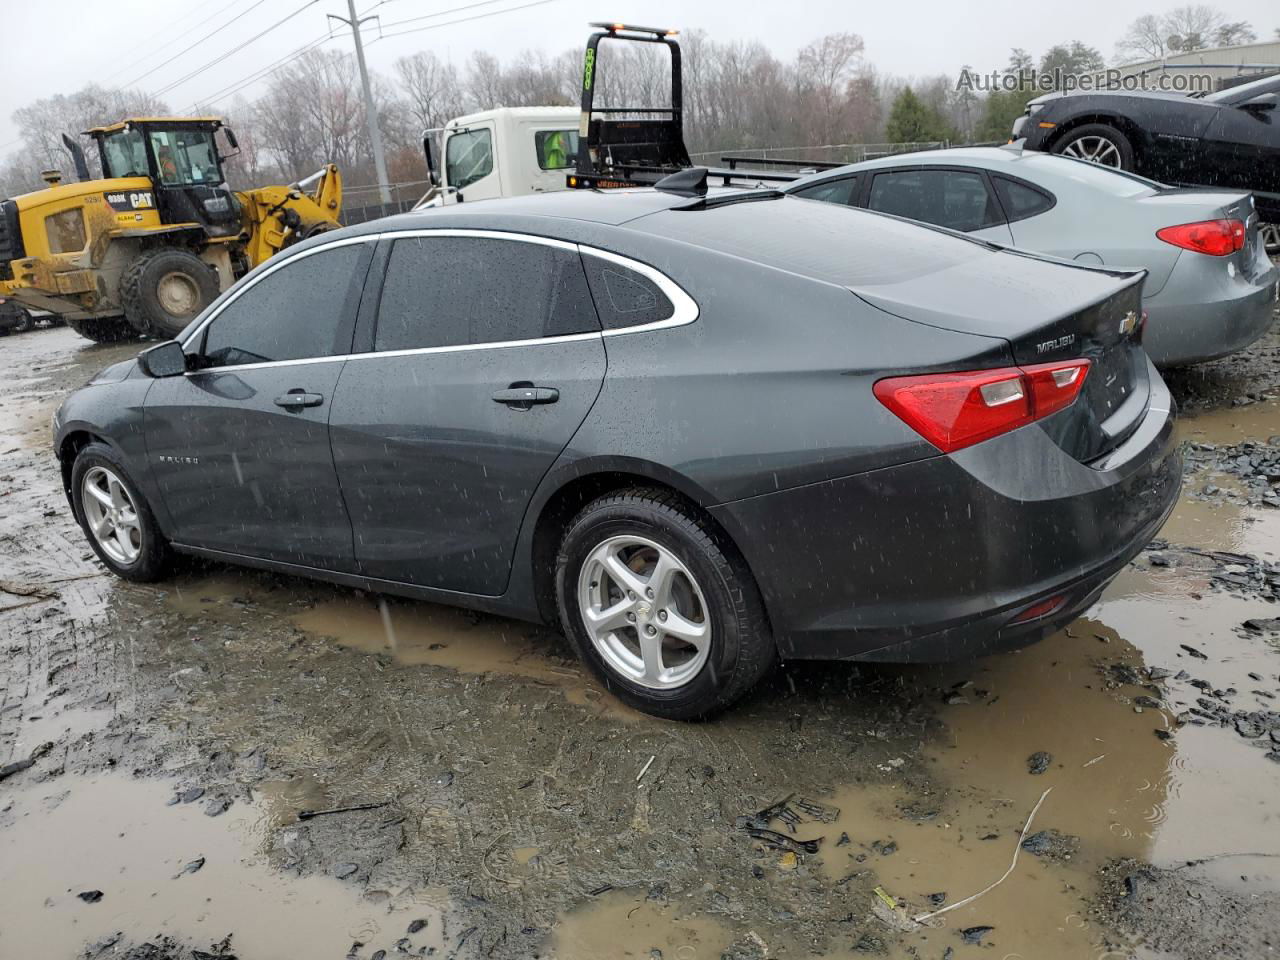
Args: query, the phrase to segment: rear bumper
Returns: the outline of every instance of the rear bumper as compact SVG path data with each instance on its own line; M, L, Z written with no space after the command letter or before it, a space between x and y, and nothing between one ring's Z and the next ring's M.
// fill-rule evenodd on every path
M722 505L712 510L741 547L761 587L783 658L907 661L961 659L993 649L1031 643L1088 607L1111 579L1153 538L1178 499L1182 461L1174 442L1172 402L1162 380L1152 371L1152 403L1138 430L1100 465L1084 465L1066 455L1034 424L958 453ZM1042 620L1015 625L1010 622L1033 604L1060 596L1063 604Z
M1183 262L1189 255L1183 254L1171 277L1159 294L1144 302L1149 316L1143 336L1143 345L1157 366L1167 367L1201 362L1219 358L1244 349L1265 334L1272 324L1280 295L1280 270L1262 261L1252 279L1241 273L1228 274L1224 265L1194 254L1196 270L1186 271Z

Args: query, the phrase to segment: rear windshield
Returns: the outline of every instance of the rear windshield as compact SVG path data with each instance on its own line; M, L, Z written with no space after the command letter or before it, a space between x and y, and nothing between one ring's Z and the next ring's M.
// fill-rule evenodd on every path
M1266 92L1275 92L1280 93L1280 76L1272 73L1267 76L1247 83L1234 86L1206 95L1203 100L1213 102L1236 102L1245 100Z
M1117 197L1130 197L1164 189L1163 185L1133 174L1086 161L1054 155L1039 155L1028 151L1021 157L1020 164L1028 164L1047 173L1069 179Z

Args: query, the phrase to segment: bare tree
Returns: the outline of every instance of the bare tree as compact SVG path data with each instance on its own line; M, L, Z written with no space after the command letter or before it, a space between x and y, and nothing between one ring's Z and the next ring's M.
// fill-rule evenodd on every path
M1167 35L1162 18L1148 13L1136 19L1129 26L1116 47L1117 59L1124 60L1163 59L1168 53Z
M440 61L433 52L420 51L412 55L400 58L394 65L395 73L399 81L399 88L404 95L407 108L420 130L438 127L463 112L463 95L456 68L451 64Z

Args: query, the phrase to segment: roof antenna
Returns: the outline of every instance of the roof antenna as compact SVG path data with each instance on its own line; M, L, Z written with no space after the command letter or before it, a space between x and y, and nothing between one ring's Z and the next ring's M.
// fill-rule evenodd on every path
M671 174L658 181L655 185L655 189L675 195L692 198L705 197L708 191L707 180L708 170L704 167L691 167Z

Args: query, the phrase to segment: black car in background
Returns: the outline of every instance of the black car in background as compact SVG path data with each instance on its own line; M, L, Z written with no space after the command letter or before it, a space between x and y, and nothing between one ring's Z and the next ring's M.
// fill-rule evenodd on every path
M1151 92L1115 92L1051 93L1029 101L1027 112L1014 123L1013 139L1025 139L1024 148L1062 154L1134 172L1165 184L1241 189L1253 192L1261 218L1274 226L1280 219L1280 76L1270 76L1201 96ZM1267 238L1269 247L1277 239L1273 231Z
M22 306L16 302L0 298L0 335L6 335L10 333L21 333L31 329L33 325L33 320L29 312Z
M54 419L55 445L71 505L99 559L122 578L161 578L174 551L560 625L587 664L626 702L666 718L703 717L739 698L780 658L932 660L1032 642L1078 614L1155 533L1176 500L1181 476L1170 394L1140 345L1142 272L1070 266L886 216L764 191L703 197L649 190L599 195L576 192L466 204L376 221L302 242L245 276L179 337L108 369L68 398Z

